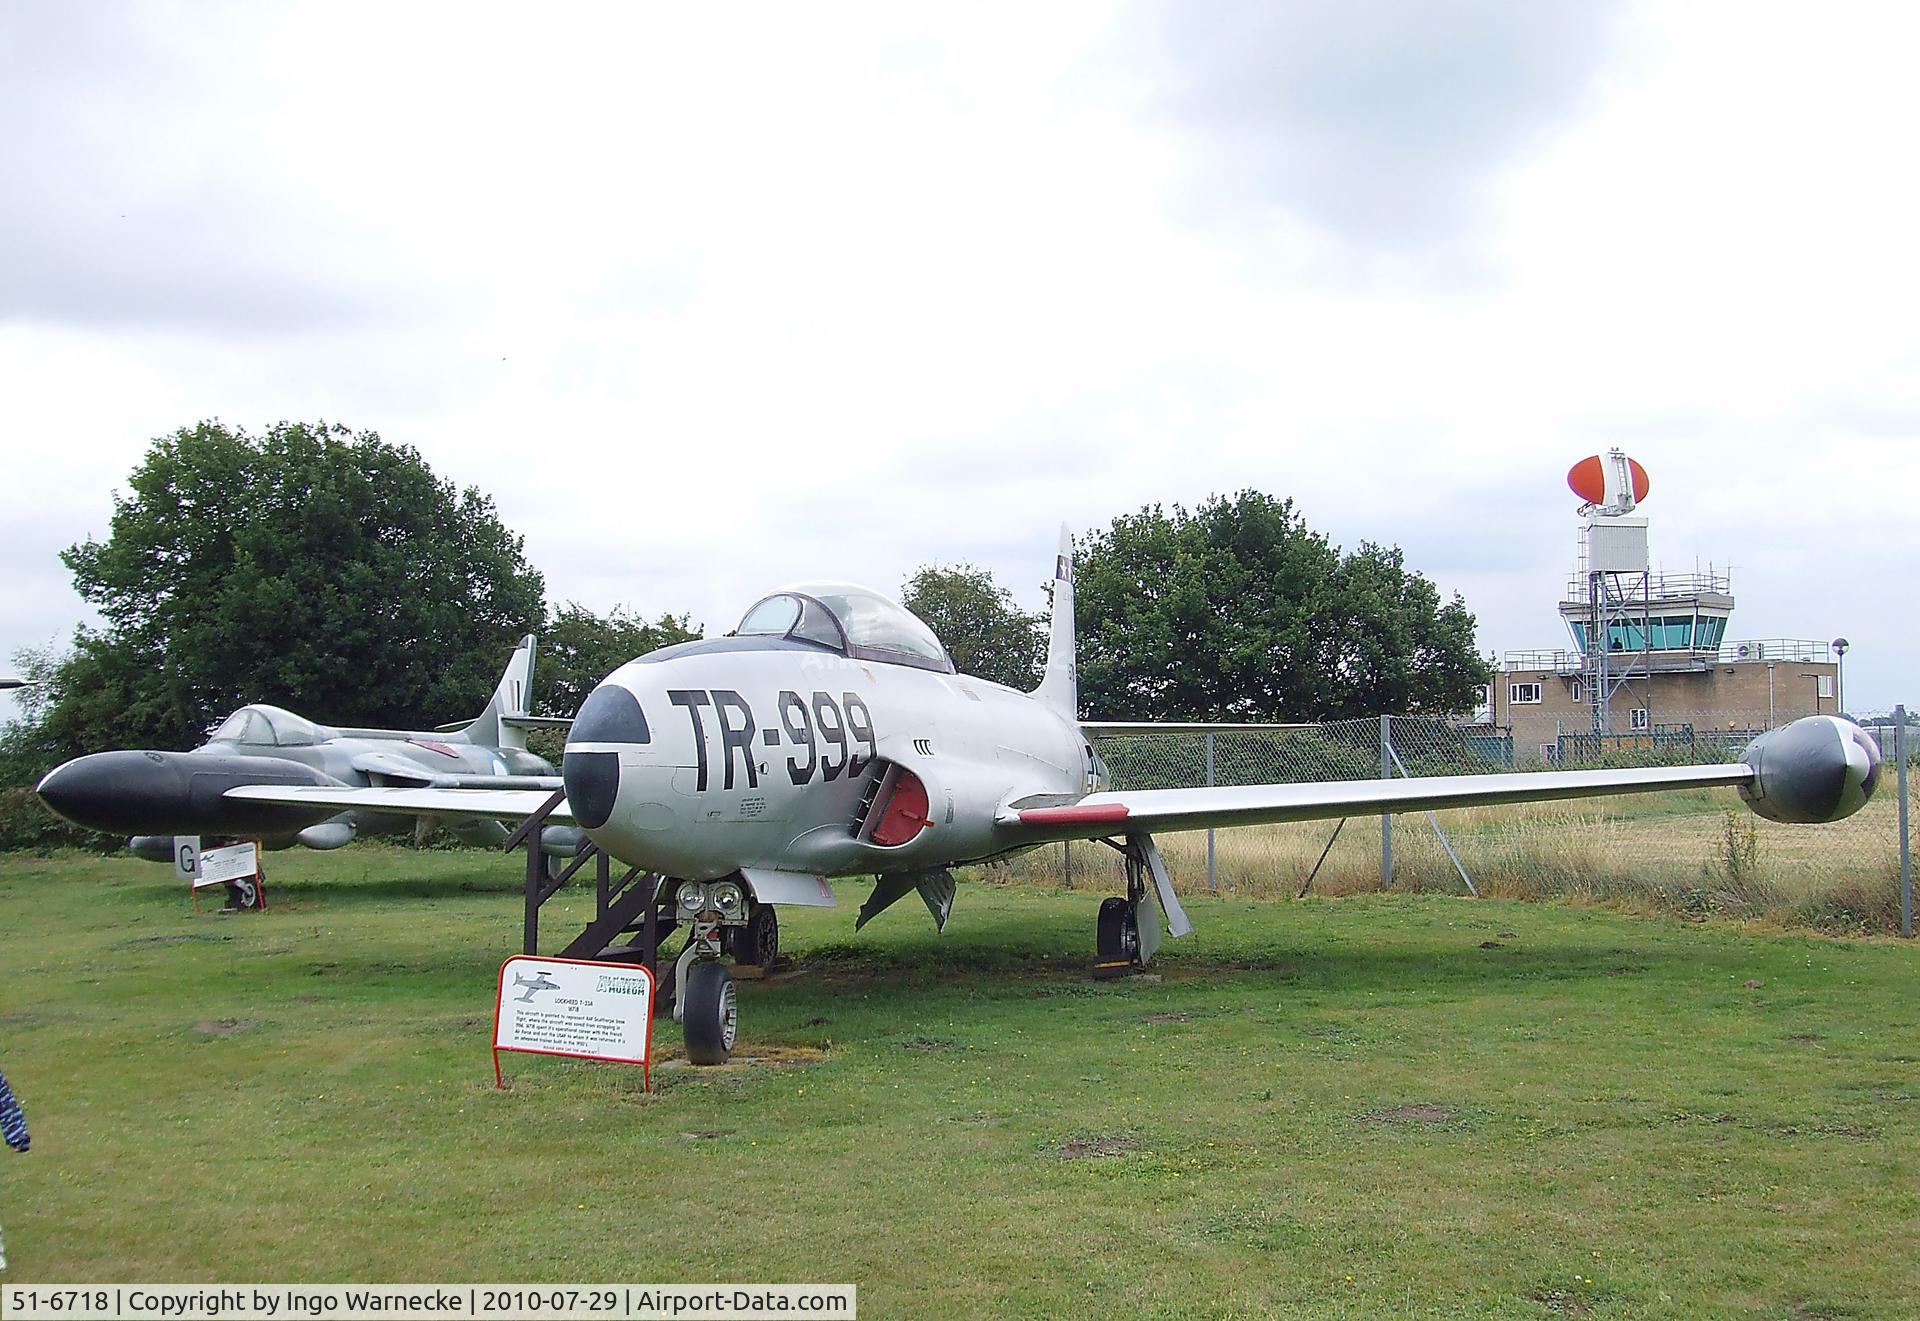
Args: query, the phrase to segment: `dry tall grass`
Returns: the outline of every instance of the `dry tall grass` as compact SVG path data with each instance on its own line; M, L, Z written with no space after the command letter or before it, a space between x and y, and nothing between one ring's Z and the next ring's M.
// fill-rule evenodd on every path
M1691 790L1641 797L1458 810L1436 816L1482 896L1516 899L1574 899L1690 917L1720 916L1845 932L1892 932L1899 924L1897 803L1888 791L1850 820L1824 826L1787 826L1758 819L1723 791ZM1380 818L1350 818L1329 851L1334 822L1310 822L1215 832L1215 885L1224 894L1273 899L1295 897L1326 849L1310 893L1334 896L1377 891L1380 883ZM1407 890L1464 893L1466 888L1424 815L1394 818L1394 887ZM1188 832L1158 839L1170 870L1183 894L1206 890L1206 833ZM1112 891L1124 875L1116 853L1089 842L1072 846L1072 887ZM1008 876L1043 885L1067 885L1062 848L1053 846L1015 857L1007 866Z

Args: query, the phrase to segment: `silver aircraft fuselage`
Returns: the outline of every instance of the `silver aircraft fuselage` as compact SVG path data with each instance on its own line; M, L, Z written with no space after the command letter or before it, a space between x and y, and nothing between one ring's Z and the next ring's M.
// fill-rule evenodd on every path
M1100 788L1101 767L1077 724L1025 694L976 677L855 658L772 639L736 638L671 647L625 664L610 675L573 724L563 766L577 822L612 855L664 875L710 881L747 867L837 875L921 870L993 856L1018 845L995 819L1002 803L1032 797L1070 799ZM644 724L636 723L617 694L630 695Z

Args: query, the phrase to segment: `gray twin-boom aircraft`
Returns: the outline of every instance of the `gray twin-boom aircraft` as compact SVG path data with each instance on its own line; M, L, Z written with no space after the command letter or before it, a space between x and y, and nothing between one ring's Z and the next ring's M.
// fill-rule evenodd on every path
M48 773L37 789L44 802L63 817L90 828L131 835L128 846L138 857L172 862L175 834L258 839L269 848L338 849L361 835L411 831L417 813L389 814L369 805L352 807L320 819L226 797L233 786L409 786L453 789L480 785L550 792L562 783L552 764L525 749L525 729L545 724L526 711L537 644L530 634L517 645L484 712L467 724L432 732L322 726L272 704L242 706L214 729L205 744L189 752L120 750L77 758ZM495 819L458 815L444 822L459 839L491 847L504 842L508 829ZM572 853L578 845L579 830L563 826L546 832L542 842L552 853Z
M1128 890L1099 906L1096 971L1110 976L1147 965L1163 938L1192 931L1154 842L1154 833L1705 786L1732 786L1757 814L1787 823L1835 821L1861 808L1877 786L1880 752L1866 733L1839 717L1811 716L1755 739L1736 764L1221 787L1111 791L1091 738L1103 730L1143 728L1078 719L1070 542L1062 529L1046 675L1032 694L957 673L941 642L906 609L867 589L836 583L795 584L755 603L732 635L667 647L623 664L588 697L572 720L562 766L566 800L554 819L575 824L606 853L663 878L663 916L690 929L674 971L689 1056L696 1063L724 1062L735 1043L736 1003L721 936L764 953L777 939L774 905L835 905L826 877L876 875L856 926L916 890L943 929L955 894L951 869L1057 840L1101 839L1125 857ZM354 786L264 775L257 783L229 785L203 803L202 831L236 834L302 832L343 811L493 821L529 818L551 795L542 783L518 787L472 775L447 784ZM68 767L54 771L40 789L58 811Z

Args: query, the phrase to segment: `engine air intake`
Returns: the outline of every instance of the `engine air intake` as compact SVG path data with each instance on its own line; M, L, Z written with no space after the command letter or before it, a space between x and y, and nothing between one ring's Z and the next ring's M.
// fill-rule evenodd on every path
M869 806L863 815L858 835L862 841L886 848L900 847L913 841L931 822L929 815L929 797L924 783L910 770L896 763L887 763L880 775Z

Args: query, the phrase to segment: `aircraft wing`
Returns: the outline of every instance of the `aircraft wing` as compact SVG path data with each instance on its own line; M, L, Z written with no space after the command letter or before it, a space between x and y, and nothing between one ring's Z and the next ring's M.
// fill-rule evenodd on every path
M286 785L245 785L226 790L224 797L237 800L402 815L492 819L518 821L529 817L546 803L560 782L544 787L501 788L484 785L487 780L499 781L502 777L465 777L481 783L476 787L374 787ZM552 812L551 821L568 824L574 819L565 801Z
M1755 772L1748 764L1736 763L1723 765L1425 777L1229 787L1205 787L1103 792L1068 801L1020 800L1001 808L998 821L1031 842L1119 835L1140 831L1177 831L1528 802L1706 786L1736 786L1752 782Z

